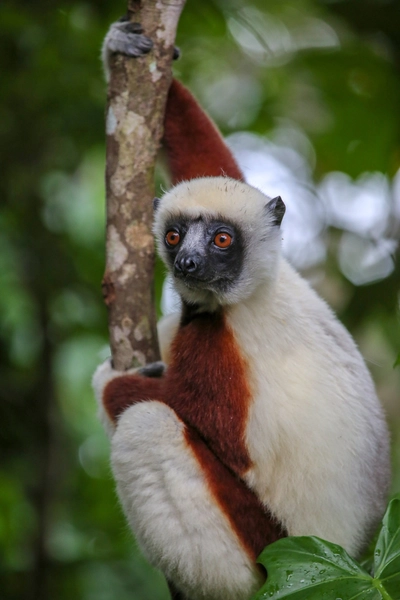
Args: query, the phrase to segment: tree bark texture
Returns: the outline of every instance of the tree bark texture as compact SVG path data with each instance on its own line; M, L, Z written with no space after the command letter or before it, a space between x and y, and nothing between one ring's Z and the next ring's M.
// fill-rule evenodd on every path
M119 55L112 58L106 119L106 185L107 207L106 268L103 283L103 296L109 311L109 328L111 350L115 369L123 370L160 359L156 331L156 317L153 294L154 248L152 232L152 201L154 194L154 168L163 130L163 121L167 94L172 75L171 66L177 25L185 0L129 0L128 13L131 21L140 23L143 28L143 34L152 39L154 46L150 53L142 57L134 59Z

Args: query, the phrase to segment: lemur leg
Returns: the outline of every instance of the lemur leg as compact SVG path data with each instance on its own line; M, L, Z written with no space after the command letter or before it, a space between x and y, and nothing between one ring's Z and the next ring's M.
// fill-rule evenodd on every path
M120 416L111 444L111 461L119 496L129 523L142 550L152 564L163 571L167 579L179 591L192 600L199 600L208 597L218 600L244 600L258 589L264 578L254 562L255 558L248 550L233 528L231 520L214 494L208 480L208 475L198 458L199 452L192 447L193 438L202 446L203 463L205 454L212 462L211 468L215 470L215 460L221 473L215 475L220 478L225 471L235 494L235 486L244 486L214 456L203 442L185 426L174 411L155 397L154 401L138 403L126 409Z

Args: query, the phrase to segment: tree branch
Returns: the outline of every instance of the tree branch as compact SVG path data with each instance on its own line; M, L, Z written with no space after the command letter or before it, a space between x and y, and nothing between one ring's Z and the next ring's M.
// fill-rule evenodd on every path
M153 50L143 58L131 59L117 54L112 58L108 97L106 132L107 136L106 181L107 213L106 269L103 281L103 295L109 310L109 322L110 342L114 366L120 371L135 366L140 366L159 359L156 329L156 317L153 296L154 245L151 229L152 219L152 201L154 194L154 171L157 153L163 132L163 121L167 94L171 79L171 64L177 25L185 0L129 0L128 11L130 20L141 23L145 35L151 38L154 44Z

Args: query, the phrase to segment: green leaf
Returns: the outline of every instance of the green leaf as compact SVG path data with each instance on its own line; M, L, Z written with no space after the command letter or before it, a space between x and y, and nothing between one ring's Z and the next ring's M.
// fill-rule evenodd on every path
M339 546L314 537L289 537L280 540L269 546L260 554L259 561L266 567L268 574L267 581L261 590L254 596L253 600L279 599L302 600L350 600L357 598L361 600L382 600L383 596L377 588L372 577Z
M388 593L393 595L393 598L400 598L400 497L396 497L390 502L382 523L382 527L376 545L374 555L374 572L375 578L379 579Z
M393 368L399 367L400 365L400 353L399 353L394 363Z
M260 555L259 562L264 565L268 573L268 578L262 589L254 596L252 600L279 600L283 599L294 600L352 600L357 598L361 600L400 600L400 495L391 500L386 511L373 553L373 577L359 564L349 556L343 548L315 537L288 537L268 546ZM369 557L368 564L370 569L372 564Z

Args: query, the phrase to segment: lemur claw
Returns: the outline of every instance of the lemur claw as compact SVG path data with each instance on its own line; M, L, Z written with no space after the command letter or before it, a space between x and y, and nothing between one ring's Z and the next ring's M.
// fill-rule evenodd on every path
M148 53L153 48L153 43L151 39L142 34L143 30L141 24L128 21L124 19L117 22L112 25L105 39L104 45L109 53L119 53L136 58Z
M142 34L143 32L143 28L141 24L137 22L130 22L130 21L126 19L119 21L124 23L124 30L128 33Z
M165 363L161 361L155 361L157 362L150 363L141 368L137 369L137 373L145 377L156 378L162 377L166 369Z

